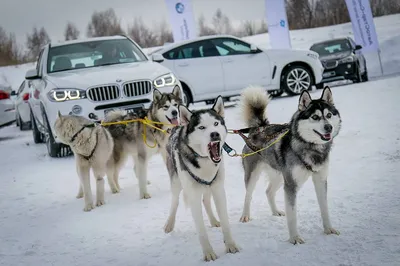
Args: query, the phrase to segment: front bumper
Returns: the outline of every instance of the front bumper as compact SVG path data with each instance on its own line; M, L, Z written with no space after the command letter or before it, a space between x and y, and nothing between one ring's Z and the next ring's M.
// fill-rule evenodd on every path
M93 121L100 121L104 119L106 113L112 110L119 109L125 110L129 112L134 112L140 109L148 109L153 101L153 89L150 93L136 97L113 100L109 101L93 102L87 98L83 99L58 102L47 101L45 108L53 136L55 136L54 129L54 124L57 118L57 113L59 110L62 115L76 115L85 117ZM157 89L161 92L171 92L175 86L179 86L181 88L181 85L167 86ZM56 138L54 139L58 142Z
M323 73L323 77L321 83L326 82L331 82L333 81L354 79L357 77L358 71L357 66L355 62L349 62L351 63L346 63L338 64L335 68L329 69L325 69Z

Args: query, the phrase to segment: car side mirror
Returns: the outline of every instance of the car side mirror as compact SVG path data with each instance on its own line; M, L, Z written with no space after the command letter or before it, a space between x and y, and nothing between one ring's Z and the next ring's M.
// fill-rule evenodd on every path
M254 44L251 44L250 47L250 51L253 52L253 53L258 51L257 45L256 47Z
M156 62L160 63L164 61L164 59L162 55L157 53L156 53L152 55L152 59L155 63Z
M25 79L30 80L40 79L40 78L38 74L36 69L31 69L27 71L25 77Z
M362 48L362 46L360 45L356 45L355 48L355 50L361 50Z

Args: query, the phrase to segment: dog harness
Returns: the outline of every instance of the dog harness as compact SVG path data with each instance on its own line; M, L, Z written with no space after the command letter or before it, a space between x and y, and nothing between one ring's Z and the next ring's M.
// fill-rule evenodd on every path
M210 186L214 182L218 175L218 170L215 176L211 181L207 181L198 177L188 169L188 167L184 164L182 160L181 161L181 165L184 169L184 170L188 172L191 177L197 182L204 185Z
M87 128L93 128L97 125L93 124L86 124L88 125L84 125L79 131L74 134L70 141L72 143L83 130ZM94 153L97 147L98 139L98 134L96 134L96 140L95 145L93 149L90 154L90 155L87 156L80 154L84 159L89 160L90 160Z

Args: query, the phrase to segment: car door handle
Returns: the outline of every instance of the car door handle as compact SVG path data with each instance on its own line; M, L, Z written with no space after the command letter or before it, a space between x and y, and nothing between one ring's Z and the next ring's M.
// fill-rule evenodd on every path
M233 62L233 59L223 59L223 60L224 63L228 63Z
M187 63L178 63L178 66L184 67L190 65Z

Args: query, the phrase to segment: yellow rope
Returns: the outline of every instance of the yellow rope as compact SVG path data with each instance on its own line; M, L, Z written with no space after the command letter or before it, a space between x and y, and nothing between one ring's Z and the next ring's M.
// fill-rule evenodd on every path
M289 131L289 130L280 135L275 141L272 142L272 143L265 147L250 153L237 154L235 150L235 154L230 157L239 157L239 156L243 158L256 154L260 152L269 148L281 140Z

